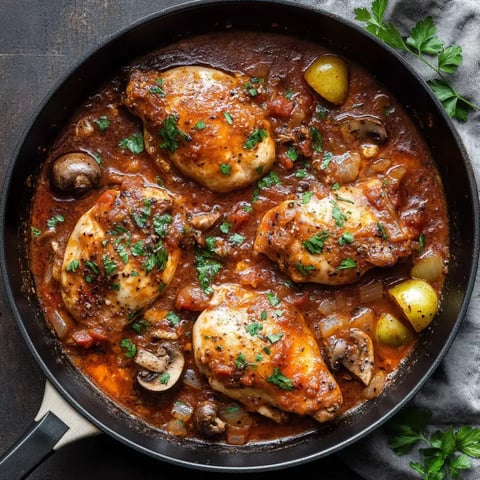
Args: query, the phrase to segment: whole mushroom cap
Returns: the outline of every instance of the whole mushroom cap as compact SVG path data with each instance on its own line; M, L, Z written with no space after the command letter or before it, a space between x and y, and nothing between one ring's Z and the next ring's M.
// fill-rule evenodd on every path
M96 160L89 154L82 152L70 152L59 157L52 163L50 171L50 183L53 190L58 193L63 194L69 194L78 197L99 186L102 172L100 167Z

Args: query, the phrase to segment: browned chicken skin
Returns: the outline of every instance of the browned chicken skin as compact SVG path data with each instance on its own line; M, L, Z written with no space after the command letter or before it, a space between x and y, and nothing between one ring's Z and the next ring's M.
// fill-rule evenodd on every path
M407 228L397 214L391 190L395 187L377 178L367 180L344 186L322 198L312 197L308 203L291 200L285 201L267 212L260 223L254 245L254 250L267 256L273 261L296 282L311 282L329 285L341 285L355 282L367 271L374 267L392 266L401 258L410 255L414 233Z
M343 402L342 393L324 362L316 340L307 326L303 317L291 304L278 301L274 296L269 298L269 294L251 291L237 285L224 285L216 289L209 308L203 311L194 324L192 340L195 360L200 371L206 375L212 388L244 404L249 410L258 412L279 422L284 418L284 412L311 416L320 422L331 420L338 414Z
M183 66L164 71L133 71L126 89L125 104L133 114L141 118L144 123L147 150L164 170L170 161L185 175L213 191L226 192L244 187L254 182L270 170L275 158L275 147L270 130L270 125L262 109L249 98L243 87L244 80L215 69L198 66Z

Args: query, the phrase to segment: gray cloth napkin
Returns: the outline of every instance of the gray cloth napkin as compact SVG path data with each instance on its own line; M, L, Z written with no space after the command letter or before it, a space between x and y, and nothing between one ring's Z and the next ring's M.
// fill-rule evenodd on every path
M444 430L450 426L456 429L463 425L480 427L480 282L477 271L477 281L466 317L452 346L440 366L413 399L409 405L430 408L433 414L431 430ZM479 105L480 98L480 0L390 0L385 18L395 24L403 33L407 33L417 21L428 16L432 17L437 28L437 35L448 44L459 44L463 50L463 62L456 74L450 76L451 82L461 94ZM365 480L404 480L421 478L409 467L409 462L422 460L416 449L400 458L389 448L386 430L382 427L355 444L339 452L341 459ZM470 157L477 177L477 185L480 178L480 113L470 113L467 123L454 122ZM358 7L371 7L371 0L354 0L346 2L327 0L310 2L316 6L359 24L364 25L354 20L354 9ZM461 480L480 480L480 461L472 459L472 469L460 473ZM426 79L433 78L434 74L420 62L409 56L409 64Z

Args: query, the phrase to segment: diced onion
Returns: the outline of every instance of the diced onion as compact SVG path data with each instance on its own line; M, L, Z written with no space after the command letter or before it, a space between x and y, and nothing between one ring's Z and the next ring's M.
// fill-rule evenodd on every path
M179 420L180 419L172 418L168 423L166 427L166 430L171 434L180 437L186 437L187 435L187 429L183 421Z
M416 264L412 267L411 272L412 277L422 279L428 282L433 282L439 279L442 273L443 269L443 261L441 256L437 254L433 254L422 258L418 260Z
M360 303L368 303L377 301L383 299L383 284L381 280L377 280L366 284L360 285L359 290L359 297Z
M242 420L246 413L244 408L237 404L230 404L222 406L219 410L219 416L222 420L228 424L232 425L236 425L242 422Z
M321 301L318 308L319 312L323 315L329 315L335 312L336 307L336 303L335 299L331 297L327 297Z
M191 418L193 414L193 407L189 404L183 401L176 401L173 406L171 412L172 416L176 419L184 422L188 422Z
M322 337L326 338L332 335L337 331L344 328L346 324L346 319L343 315L333 314L319 321L319 327Z

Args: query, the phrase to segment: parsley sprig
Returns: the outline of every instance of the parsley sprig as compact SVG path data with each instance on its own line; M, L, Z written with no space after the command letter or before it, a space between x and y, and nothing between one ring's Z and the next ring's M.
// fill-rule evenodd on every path
M435 72L437 77L427 82L434 93L440 100L449 116L462 122L467 120L469 111L480 111L480 107L463 97L448 81L446 76L456 71L463 60L462 49L459 45L447 45L436 35L436 26L430 16L420 20L413 26L409 35L405 38L394 24L384 20L385 11L388 5L388 0L374 0L370 10L366 8L355 8L355 19L365 23L365 29L393 48L413 55ZM436 57L436 64L430 59Z
M472 465L469 457L480 458L480 429L467 426L463 426L457 429L450 427L443 431L428 432L428 425L432 415L430 410L413 407L405 409L386 425L390 435L389 445L398 456L409 453L419 442L428 447L418 449L422 457L422 462L410 462L410 467L421 475L422 480L441 480L458 478L461 471L470 469Z

